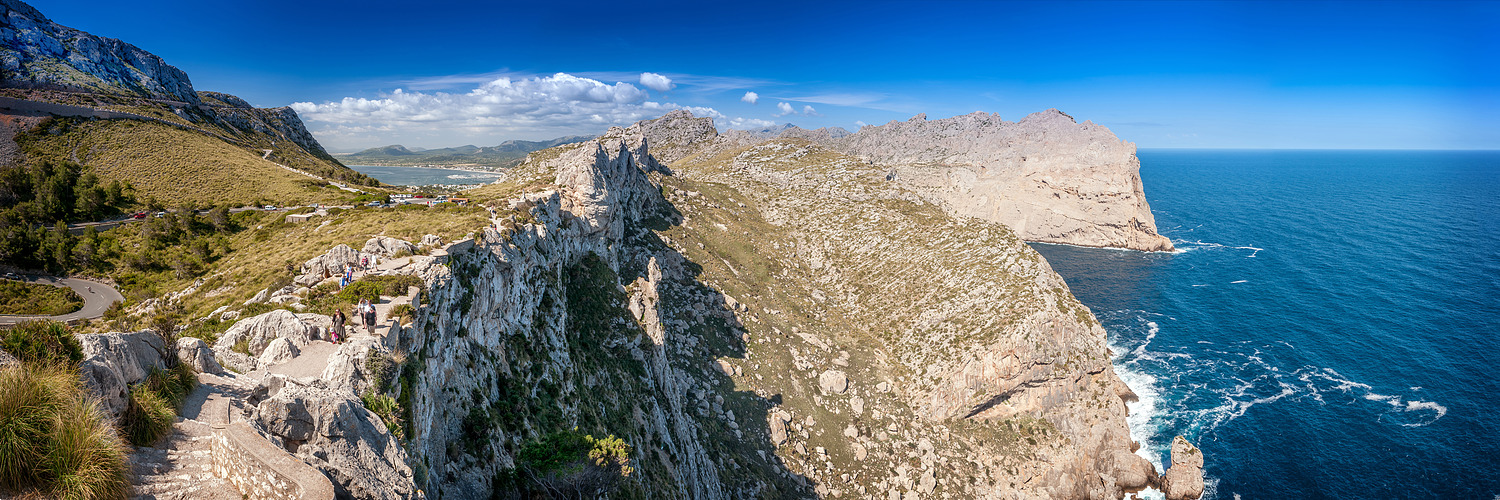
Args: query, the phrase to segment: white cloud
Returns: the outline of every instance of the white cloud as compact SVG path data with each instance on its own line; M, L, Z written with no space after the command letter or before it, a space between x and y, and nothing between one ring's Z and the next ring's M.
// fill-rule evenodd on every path
M648 72L644 72L640 74L639 83L648 88L660 92L666 92L674 88L675 86L670 78L659 74Z
M737 117L725 119L715 119L716 126L720 127L736 129L762 129L775 126L775 122L768 120Z
M858 127L862 128L869 125L862 121L856 120L855 123Z
M759 98L759 94L755 92L751 91L747 91L741 99L741 101L752 104L756 104Z
M609 127L657 117L673 109L687 109L697 116L714 118L716 122L734 127L770 126L771 122L728 117L713 108L684 106L675 103L650 101L646 90L629 83L617 82L612 84L564 73L547 76L504 76L481 84L465 92L414 91L399 89L377 98L348 97L323 103L299 102L290 105L306 121L316 137L330 150L345 151L398 142L407 146L444 147L462 144L494 144L507 139L542 139L575 134L599 134ZM646 77L643 73L641 85L658 83Z
M779 102L777 107L780 112L773 116L781 116L788 115L796 113L795 109L789 103L785 102Z
M810 116L820 116L811 105L805 105L802 110L802 114Z

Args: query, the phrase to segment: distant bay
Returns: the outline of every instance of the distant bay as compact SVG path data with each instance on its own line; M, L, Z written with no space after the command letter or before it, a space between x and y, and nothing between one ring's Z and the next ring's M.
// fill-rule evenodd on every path
M490 183L501 177L501 174L466 170L416 167L349 165L350 168L375 178L384 183L394 185L421 186L438 184L453 185L466 185Z

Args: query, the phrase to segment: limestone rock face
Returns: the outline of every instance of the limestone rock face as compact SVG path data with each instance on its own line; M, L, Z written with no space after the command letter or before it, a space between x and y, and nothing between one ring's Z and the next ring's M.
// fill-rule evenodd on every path
M299 355L300 353L297 347L285 338L278 337L272 340L263 351L258 359L262 365L273 365L285 362Z
M298 384L278 378L279 384L261 385L263 399L257 402L250 420L269 435L274 442L330 477L341 498L391 499L412 497L416 492L406 454L401 445L386 430L379 418L367 410L352 392Z
M1162 479L1162 490L1168 500L1190 500L1200 498L1204 491L1203 467L1204 459L1202 452L1181 436L1177 436L1173 442L1171 452L1171 463Z
M260 315L238 321L220 336L214 347L214 351L221 356L227 352L233 352L233 345L244 340L250 355L258 358L272 341L279 338L284 339L291 345L299 347L314 339L315 329L305 324L292 312L282 309L278 309Z
M295 283L305 286L313 286L328 278L341 276L346 266L359 264L362 254L347 245L341 244L334 247L324 254L309 260L302 267L301 274L294 278Z
M41 88L92 91L104 90L196 104L199 99L186 74L158 57L135 46L115 39L100 37L60 25L48 19L35 9L18 0L2 0L0 4L0 42L7 50L0 57L0 87Z
M164 370L167 351L160 336L150 331L132 333L78 334L84 357L80 369L85 386L100 399L102 409L117 418L126 407L130 384L138 383L146 379L153 370Z
M367 241L362 250L365 253L372 254L376 254L388 257L392 256L399 252L403 252L410 255L416 251L416 247L412 243L392 237L379 236L371 238Z
M192 366L194 370L200 373L223 374L224 370L215 358L213 352L202 339L183 337L177 341L177 355L181 362Z
M1115 247L1149 251L1167 251L1173 248L1169 240L1157 233L1154 217L1145 198L1134 144L1118 140L1107 128L1088 122L1076 123L1072 117L1054 109L1031 114L1016 123L1003 121L996 115L979 113L929 121L923 114L906 121L866 127L848 137L823 141L829 146L891 168L889 180L915 188L948 205L955 213L1005 223L1026 240L1100 247Z
M421 240L421 245L431 248L435 247L439 247L443 245L443 239L437 235L431 234L425 234Z

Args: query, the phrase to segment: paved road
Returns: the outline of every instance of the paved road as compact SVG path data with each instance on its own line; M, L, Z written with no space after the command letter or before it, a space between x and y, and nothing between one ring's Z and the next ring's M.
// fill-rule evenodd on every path
M0 315L0 325L14 325L28 320L45 319L65 322L80 319L91 319L101 317L114 302L123 302L123 296L113 287L103 283L73 278L61 278L45 276L21 275L15 281L68 287L85 299L85 305L79 310L69 314L54 316L10 316Z

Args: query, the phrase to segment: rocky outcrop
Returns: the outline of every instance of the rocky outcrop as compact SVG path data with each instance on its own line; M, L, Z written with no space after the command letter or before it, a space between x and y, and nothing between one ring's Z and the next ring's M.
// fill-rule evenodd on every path
M326 279L338 277L342 275L346 266L357 266L364 255L345 244L338 244L323 254L309 260L303 264L299 275L293 278L293 282L300 285L311 287ZM371 247L368 242L366 248Z
M929 121L923 114L904 122L893 121L883 126L867 126L846 138L819 140L828 146L890 168L888 180L913 187L948 206L956 213L1006 224L1026 240L1100 247L1115 247L1149 251L1172 251L1171 242L1157 233L1154 217L1145 198L1134 144L1117 139L1108 129L1088 121L1081 123L1054 108L1029 115L1018 122L1005 122L997 115L979 113Z
M196 104L199 100L186 74L158 57L135 46L115 39L100 37L55 23L30 6L18 0L0 0L0 44L7 48L0 55L0 85L7 87L53 89L117 93Z
M243 372L253 370L260 365L256 361L276 339L283 340L287 346L300 347L319 337L318 329L305 323L292 312L282 309L278 309L263 314L238 321L220 336L214 347L214 351L220 362Z
M389 257L402 253L409 255L415 253L417 247L409 242L395 238L383 236L378 236L370 239L366 242L362 250L363 253L379 255Z
M101 409L117 418L127 405L130 385L142 382L154 371L165 370L168 352L160 336L149 330L133 333L77 334L84 357L80 369L84 383L90 392L99 397Z
M223 374L224 370L214 357L214 353L203 340L189 337L184 337L179 339L176 346L178 359L182 362L192 367L196 372L212 374Z
M1201 497L1205 487L1202 468L1204 464L1204 457L1201 451L1190 443L1182 436L1176 436L1173 441L1171 451L1171 463L1161 480L1163 493L1168 500L1193 500Z
M268 377L251 402L255 407L249 419L275 443L305 462L321 471L331 479L340 498L386 499L413 498L416 494L412 470L407 464L406 453L379 418L366 409L352 392L299 384L280 377Z

